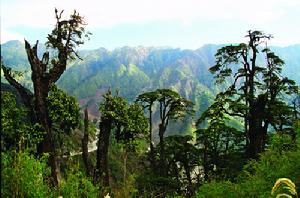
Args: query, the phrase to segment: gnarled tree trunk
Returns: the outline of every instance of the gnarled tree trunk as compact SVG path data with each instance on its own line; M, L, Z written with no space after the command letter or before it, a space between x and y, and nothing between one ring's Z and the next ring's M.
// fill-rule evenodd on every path
M82 141L82 154L83 162L85 166L87 175L89 176L91 173L91 169L89 160L88 147L89 136L88 127L89 126L88 122L89 122L88 118L88 114L87 107L84 112L84 135Z
M250 109L249 124L249 144L246 151L248 159L249 158L257 158L259 153L260 153L264 150L266 137L267 133L267 123L263 124L265 113L265 108L267 103L267 99L264 95L260 95L256 100L254 100L253 104Z
M102 179L101 183L104 187L108 187L109 185L109 178L108 159L108 153L110 134L112 125L111 121L107 119L103 119L102 121L101 119L99 126L100 130L98 138L97 152L97 156L96 169L94 177L94 184L98 183L100 179Z
M33 122L37 121L43 128L45 132L44 139L38 147L38 155L49 151L50 157L48 162L51 168L51 173L53 177L53 182L55 186L58 186L60 181L60 173L58 161L58 157L56 153L54 142L54 136L51 127L51 122L49 115L47 104L47 99L50 88L51 85L56 82L66 69L67 62L68 58L72 58L72 54L79 58L78 54L76 52L76 47L84 43L83 38L88 37L88 33L85 33L83 26L86 25L83 19L76 11L71 15L69 20L62 20L63 11L58 12L55 8L56 25L51 34L48 34L48 46L56 50L57 54L57 58L52 58L49 63L49 53L45 52L40 60L37 54L38 42L32 47L25 39L25 48L31 68L32 74L31 78L34 86L34 94L33 94L16 82L8 72L5 74L10 84L14 86L18 91L23 99L25 105L29 108L32 113L33 118L30 120ZM1 67L3 68L1 62Z
M25 39L25 47L28 59L30 63L32 72L32 79L34 87L35 109L37 120L43 127L45 131L45 134L42 142L38 147L38 153L50 153L50 157L48 162L51 168L51 173L53 180L55 186L59 185L60 181L60 170L58 161L58 157L56 151L54 143L54 137L53 133L51 129L51 121L49 115L47 104L47 99L51 84L55 82L54 79L56 79L58 74L60 77L60 74L48 73L47 68L48 63L49 59L49 53L44 53L42 61L40 61L37 55L37 51L38 41L36 43L32 48L29 43Z

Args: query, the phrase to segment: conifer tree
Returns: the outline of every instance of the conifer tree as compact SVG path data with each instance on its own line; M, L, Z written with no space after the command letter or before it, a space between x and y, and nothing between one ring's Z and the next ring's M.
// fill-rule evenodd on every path
M267 47L267 41L273 37L258 31L248 31L247 37L249 42L236 45L231 45L223 47L216 52L216 64L209 69L215 75L216 83L224 83L225 80L233 82L225 91L218 95L223 97L223 107L227 115L241 117L244 121L244 129L247 143L246 150L246 154L248 158L256 158L261 151L263 151L266 143L267 132L270 125L277 129L282 130L291 123L284 121L291 113L290 108L283 99L283 94L290 95L298 91L294 81L281 76L281 70L285 62Z

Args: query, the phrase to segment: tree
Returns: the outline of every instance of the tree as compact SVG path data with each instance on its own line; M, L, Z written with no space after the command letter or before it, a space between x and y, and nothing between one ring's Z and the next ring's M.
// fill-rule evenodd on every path
M122 146L124 155L123 156L123 185L125 190L127 187L126 181L127 177L127 162L128 154L131 153L136 153L139 145L139 141L145 138L148 134L148 123L146 118L144 115L143 109L139 104L135 103L128 105L127 112L126 122L122 125L122 130L118 129L119 133L119 136L117 140Z
M102 185L108 188L109 184L108 155L109 141L112 133L114 132L114 136L118 143L123 143L126 149L132 146L133 140L134 140L146 133L146 130L148 126L141 107L137 104L133 104L129 105L127 101L123 98L119 96L113 96L109 90L104 96L104 101L100 105L99 109L101 113L101 120L99 126L100 130L98 139L96 172L94 176L94 181L96 184L101 177L102 179Z
M178 184L178 189L177 191L181 194L185 195L185 197L191 197L194 193L199 182L200 173L194 170L200 167L201 162L200 157L200 149L195 146L192 142L193 138L192 136L185 136L173 135L175 136L170 136L166 138L166 155L167 157L169 177L171 177L172 181L176 181Z
M126 105L126 101L122 97L116 96L116 97L111 94L111 91L108 91L104 96L104 102L100 104L99 109L101 113L101 119L99 125L100 130L98 139L97 148L97 156L96 171L94 177L94 183L98 182L101 177L102 179L102 185L108 188L109 184L109 177L108 160L108 156L109 142L112 130L114 128L114 124L120 125L122 120L123 117L125 117ZM116 138L120 135L118 129L117 131Z
M143 168L139 173L136 183L139 190L140 195L146 195L150 197L176 197L179 195L185 197L191 197L194 193L201 180L201 176L202 172L200 171L201 163L200 149L194 144L193 137L188 135L187 136L175 135L165 137L165 145L166 173L163 175L160 174L159 166L155 169ZM153 149L155 159L158 159L160 151L160 146L159 144Z
M175 120L180 119L193 112L192 107L193 106L192 102L180 96L180 94L175 91L168 89L156 89L158 90L143 93L138 96L136 101L142 104L144 109L148 110L149 115L148 119L150 136L149 135L150 145L150 169L146 168L149 166L146 162L144 165L145 169L142 171L137 179L138 187L140 192L144 192L150 196L163 197L167 195L173 196L177 194L182 194L182 190L183 186L180 180L181 178L181 171L185 170L186 175L188 179L183 179L189 184L184 186L189 188L189 191L192 187L190 174L192 169L189 165L195 162L189 157L192 152L191 150L187 150L189 146L185 147L189 143L185 144L185 138L181 140L174 138L166 139L165 134L170 120ZM159 143L155 148L152 141L153 113L158 113L158 127ZM190 164L185 160L179 162L179 158L184 155L188 155L182 158L189 158ZM182 152L181 152L173 147L175 145L181 145ZM179 168L177 167L177 163L183 163L184 165ZM155 112L152 111L156 108Z
M46 176L50 174L50 170L46 162L48 157L44 156L38 159L37 159L26 150L25 151L1 152L1 196L4 197L50 197L54 196L54 194L47 184L44 179Z
M25 40L25 47L29 63L30 63L32 74L31 78L33 83L34 90L34 94L30 92L13 78L8 68L7 68L2 64L1 66L4 72L4 75L8 82L18 90L23 99L24 103L34 114L33 114L37 122L42 125L45 132L45 135L42 143L38 149L38 153L50 152L49 163L51 167L51 174L53 178L54 185L58 185L60 181L60 173L58 165L57 156L55 149L53 133L51 129L51 121L49 116L49 112L47 104L47 98L51 85L56 82L66 69L67 61L76 57L79 57L76 51L76 47L84 43L84 39L88 37L88 33L85 32L84 25L86 25L83 19L75 10L68 20L62 19L63 10L59 12L55 9L56 24L54 28L47 38L47 47L53 49L54 54L51 58L48 51L43 54L42 59L38 58L38 40L33 47Z
M84 133L82 141L82 156L86 171L86 172L88 176L91 175L91 165L89 159L88 149L89 133L89 125L88 112L87 108L85 108L84 113Z
M50 88L49 94L47 98L47 103L51 124L51 128L53 132L53 136L55 143L55 148L58 153L57 154L63 155L70 152L72 145L69 144L71 138L74 134L74 130L80 126L80 122L81 118L79 105L77 101L74 97L68 95L54 84Z
M183 118L186 114L187 113L191 113L192 111L192 102L182 97L176 92L169 89L160 89L156 90L157 100L159 104L159 115L160 119L159 128L159 136L160 144L159 142L160 154L160 160L159 164L160 172L161 175L165 175L166 171L166 166L165 161L166 163L165 152L165 147L164 136L168 125L170 120L175 120L181 118Z
M293 181L294 181L296 186L300 186L300 153L299 146L300 140L298 135L297 137L297 145L294 149L290 150L284 149L282 153L278 152L277 148L274 151L272 147L261 154L258 160L249 160L243 168L243 170L235 180L235 182L231 182L226 179L219 181L212 181L205 184L200 187L199 191L195 197L270 197L270 194L276 180L280 178L287 177ZM295 130L299 134L299 128L295 125Z
M27 149L33 150L42 137L43 133L39 132L40 127L36 125L31 125L28 119L27 114L27 109L21 104L17 105L16 99L12 93L4 91L1 91L1 151L14 150L21 151Z
M207 181L215 176L224 179L233 179L241 168L243 164L243 160L236 161L242 158L242 152L244 148L244 143L243 145L244 138L243 133L234 127L230 126L230 117L227 116L223 107L223 99L222 94L218 94L213 104L205 111L203 113L199 119L198 119L196 124L199 128L196 130L197 138L197 143L201 149L203 169L204 171L204 180ZM206 123L206 128L202 128L200 124L205 125Z
M157 92L155 91L151 91L153 92L148 92L141 94L137 97L136 101L142 104L143 108L148 110L149 115L148 119L149 127L149 135L150 153L150 161L152 165L153 168L154 166L154 146L152 138L152 124L153 108L154 104L157 99Z
M30 90L23 86L14 79L19 75L23 75L16 71L12 70L12 69L5 66L2 61L2 56L1 58L1 68L7 81L17 90L21 97L22 101L24 105L28 110L28 113L30 118L31 124L35 124L37 122L37 118L35 113L33 101L34 95Z
M229 78L233 83L223 92L224 100L223 106L227 115L236 116L240 117L244 119L244 128L247 143L246 154L248 158L256 158L260 152L264 150L266 141L267 131L270 125L274 127L280 125L280 120L272 118L279 117L284 117L291 113L288 111L282 111L270 112L269 109L277 109L287 105L282 98L283 93L289 95L297 90L294 81L287 78L282 78L280 74L284 62L267 47L260 48L262 44L267 43L267 40L271 39L272 35L267 35L259 31L248 31L247 36L250 42L237 45L224 46L216 52L216 65L210 68L210 71L215 74L217 83L222 83ZM265 56L266 62L264 67L261 59L259 59L261 51Z

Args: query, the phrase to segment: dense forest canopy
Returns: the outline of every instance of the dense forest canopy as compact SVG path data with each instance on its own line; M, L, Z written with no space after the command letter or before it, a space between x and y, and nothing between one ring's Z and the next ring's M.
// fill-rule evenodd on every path
M138 48L127 47L110 52L103 49L93 51L77 52L77 47L84 44L91 34L85 30L86 23L78 12L74 11L68 18L64 18L64 11L55 10L55 27L48 36L46 46L39 45L38 40L33 46L25 40L24 53L18 48L19 44L11 42L3 46L5 52L1 58L1 70L7 84L1 84L1 196L6 197L182 197L268 197L278 195L296 197L300 187L300 124L299 117L300 111L299 78L299 56L284 60L280 55L299 50L299 46L284 49L268 47L268 43L272 36L259 31L250 31L246 33L247 42L238 44L224 45L209 45L197 50ZM17 70L31 69L27 74ZM288 68L284 69L285 64L291 64ZM298 67L291 69L294 64Z

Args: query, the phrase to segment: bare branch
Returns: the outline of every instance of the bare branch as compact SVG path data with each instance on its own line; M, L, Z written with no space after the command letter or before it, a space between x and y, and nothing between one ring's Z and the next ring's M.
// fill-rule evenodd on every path
M30 109L32 109L32 107L31 102L34 96L32 92L28 89L23 86L12 77L11 73L11 69L9 68L8 68L1 63L1 67L4 73L4 76L5 78L9 83L11 85L18 91L23 101L25 106Z

